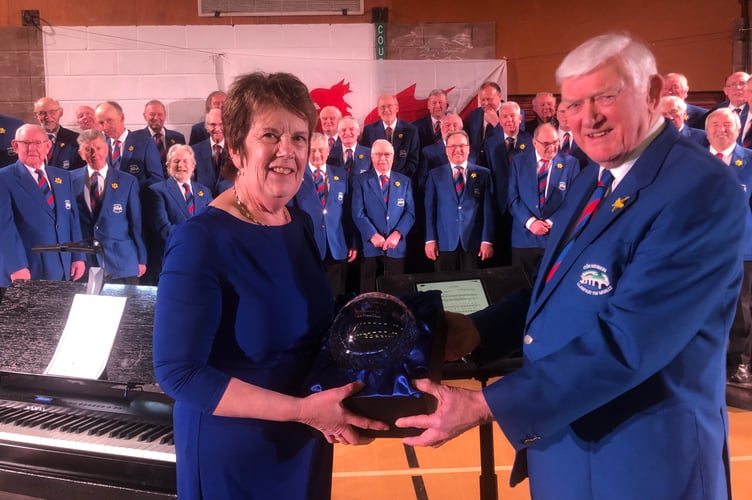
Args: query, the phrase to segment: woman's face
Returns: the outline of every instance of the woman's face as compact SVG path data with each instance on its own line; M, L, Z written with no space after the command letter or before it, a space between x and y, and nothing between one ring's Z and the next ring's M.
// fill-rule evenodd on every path
M169 175L176 179L181 184L189 181L195 169L195 162L188 151L180 149L171 158L167 167Z
M244 142L246 150L245 156L241 157L237 151L229 151L233 162L240 169L236 184L239 189L248 193L253 201L269 208L278 207L288 202L297 192L301 184L308 158L309 143L308 139L310 134L307 121L285 109L269 109L258 113L253 122Z

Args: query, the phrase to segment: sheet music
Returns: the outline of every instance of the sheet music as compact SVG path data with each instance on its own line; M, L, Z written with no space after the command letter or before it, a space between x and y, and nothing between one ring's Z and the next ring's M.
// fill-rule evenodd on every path
M442 292L442 303L445 310L465 314L469 314L484 308L488 306L488 301L480 279L470 279L466 280L420 283L416 285L417 291L438 290Z
M52 359L44 374L91 379L98 379L106 367L126 302L126 297L121 297L81 294L76 294L64 330Z

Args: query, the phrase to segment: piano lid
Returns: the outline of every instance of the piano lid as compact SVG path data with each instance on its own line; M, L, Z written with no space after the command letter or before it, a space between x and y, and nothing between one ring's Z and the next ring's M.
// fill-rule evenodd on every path
M51 360L63 331L75 294L85 292L85 283L54 281L33 280L13 282L7 289L0 304L0 371L42 375ZM112 285L108 284L103 287L102 295L127 297L125 308L107 365L104 377L108 381L124 384L156 385L152 364L152 333L157 288L152 286Z

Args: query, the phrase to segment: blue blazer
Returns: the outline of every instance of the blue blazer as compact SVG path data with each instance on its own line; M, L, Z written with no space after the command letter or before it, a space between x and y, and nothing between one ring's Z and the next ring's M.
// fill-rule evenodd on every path
M705 131L697 128L693 128L687 125L685 125L680 132L682 136L686 137L688 139L692 142L696 143L702 147L707 147L709 144L707 140L707 136Z
M32 247L40 245L50 245L81 241L82 235L78 221L78 212L69 171L53 167L45 168L55 200L55 209L51 209L36 180L19 160L13 164L0 170L0 287L7 287L10 283L10 274L24 268L28 268L33 279L58 280L70 280L70 268L72 260L84 260L84 255L79 253L41 252L31 252Z
M419 142L417 129L411 124L397 118L392 135L392 144L394 148L394 157L392 170L403 174L411 178L416 173L419 157ZM361 137L361 144L366 147L370 148L375 141L379 139L386 139L383 122L380 120L364 127Z
M192 125L189 140L189 145L193 146L198 143L211 137L206 129L204 120Z
M103 267L106 274L115 279L138 276L138 264L147 264L147 253L142 238L142 210L139 194L138 182L134 177L112 168L108 168L105 187L99 208L94 215L84 197L87 169L76 169L71 175L78 205L82 234L84 238L95 238L101 242L104 250L104 262L101 254L89 255L87 261L89 266Z
M548 239L548 235L536 235L524 226L531 217L538 219L557 221L555 216L572 182L580 170L580 165L576 158L559 152L550 162L550 172L546 197L544 205L539 207L539 198L537 176L537 157L533 148L512 158L508 189L509 209L513 219L511 238L512 248L544 248Z
M163 170L160 155L156 145L150 136L147 137L142 134L128 132L124 145L121 145L121 154L120 171L126 172L137 178L141 190L147 186L164 180ZM108 166L112 151L112 145L113 141L109 138L108 143L109 147Z
M186 144L185 140L185 136L181 133L177 131L165 128L163 128L163 133L165 137L166 141L166 148L165 152L169 150L170 147L176 144ZM150 130L147 125L147 127L132 132L133 134L142 135L152 140L153 142L153 137Z
M302 185L294 198L294 205L309 214L313 223L313 233L322 261L326 256L327 247L335 260L346 260L349 248L356 248L352 228L352 213L351 208L348 175L343 168L327 165L328 193L325 206L321 204L310 168L306 167Z
M463 129L469 135L470 151L470 155L475 159L485 156L486 160L486 165L480 165L490 167L488 156L488 150L484 144L486 140L493 136L503 135L503 129L500 123L491 129L490 133L483 137L484 119L484 108L478 107L469 114L463 125Z
M60 127L57 134L55 143L53 147L53 154L51 159L48 163L50 165L69 170L80 168L86 165L85 161L81 157L78 152L78 145L77 141L79 134L75 131Z
M700 129L704 130L705 126L704 120L708 110L704 108L691 104L687 103L687 110L685 114L685 124L693 128Z
M486 156L488 161L488 165L494 176L497 201L497 208L500 214L504 214L508 209L509 200L508 197L508 190L510 174L510 164L506 150L506 145L503 132L493 136L486 141ZM524 131L520 130L516 138L514 151L512 153L512 157L525 152L533 150L532 135Z
M371 167L370 148L364 146L360 144L356 143L353 152L353 165L352 170L347 174L351 179L354 176L368 171ZM330 152L326 162L328 166L332 166L339 167L344 169L344 154L339 139Z
M192 146L196 162L196 168L194 174L196 181L205 186L209 187L215 197L230 186L228 185L220 189L220 185L226 183L215 167L213 159L213 153L211 144L211 140L208 138Z
M510 481L514 484L530 472L530 489L543 498L572 499L597 498L650 498L715 499L728 497L726 482L728 420L725 399L726 344L741 285L743 233L740 229L750 207L730 170L679 135L675 128L666 126L645 150L578 237L550 281L544 280L568 231L568 223L554 225L534 288L522 331L525 362L521 368L484 389L484 395L500 428L518 452ZM509 325L518 325L520 300L500 303L473 316L489 352L505 340ZM593 164L581 172L561 206L561 221L570 221L578 216L596 182L599 168Z
M734 172L740 183L747 200L747 205L751 209L747 211L745 223L745 233L744 256L744 261L752 261L752 150L736 145L731 157L729 168Z
M0 114L0 168L11 164L18 160L16 152L12 149L11 142L15 137L16 130L25 123L21 120L11 116Z
M466 171L466 181L462 196L458 199L455 189L451 164L448 163L430 171L427 179L425 197L426 227L426 241L437 241L439 250L446 252L457 250L459 245L464 252L478 253L481 242L494 243L495 204L493 194L493 180L489 169L468 163Z
M391 258L404 258L406 253L406 237L415 222L415 210L412 187L409 177L391 170L389 182L389 195L388 206L384 201L378 176L375 168L365 173L355 176L353 181L352 208L354 223L361 237L362 253L364 257L374 257L386 255ZM386 237L395 230L399 231L402 236L397 246L384 252L371 244L370 239L374 234L378 233Z
M190 218L182 189L172 177L161 182L151 185L143 192L143 217L149 261L149 273L153 276L158 276L166 242L176 225ZM211 192L207 187L197 182L191 182L191 188L194 195L194 215L204 209L213 199Z
M411 123L418 130L419 147L421 151L425 148L442 140L442 135L440 130L438 134L434 133L433 121L430 114L429 114Z

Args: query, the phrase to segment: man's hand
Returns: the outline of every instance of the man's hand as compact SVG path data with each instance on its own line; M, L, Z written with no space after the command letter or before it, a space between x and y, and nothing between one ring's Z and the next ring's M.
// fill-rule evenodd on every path
M83 275L85 271L85 265L84 261L78 260L80 261L72 261L70 269L71 280L76 281L80 279Z
M350 248L348 251L347 258L347 262L354 262L357 257L358 253L356 248Z
M140 277L143 276L146 271L146 265L144 264L138 264L138 275L136 276Z
M434 261L438 258L439 253L437 243L436 241L432 241L425 244L425 254L428 259Z
M23 268L11 274L10 273L10 277L11 281L20 280L29 280L31 279L30 270L27 268Z
M470 317L463 314L447 311L444 312L447 325L447 329L445 347L445 360L450 361L455 361L462 358L477 348L480 343L480 335L478 331Z
M389 249L396 248L396 247L401 239L401 234L396 230L389 234L384 243L382 249L385 251Z
M432 395L437 398L438 403L436 411L429 415L418 415L399 418L394 424L398 427L413 427L426 429L423 433L417 436L403 438L403 444L413 446L427 446L438 447L457 436L478 425L493 420L493 416L486 402L482 392L436 384L427 379L414 380L415 387L421 391Z
M482 260L486 260L492 258L494 254L493 245L487 242L481 242L480 246L480 250L478 256Z
M377 233L375 233L369 240L374 247L379 248L383 248L385 240L385 238L381 235Z
M496 110L485 110L484 113L484 122L489 124L493 127L495 127L499 122L500 121L498 116Z
M549 223L544 220L538 219L531 223L529 230L534 234L537 235L544 235L548 233L551 227Z

